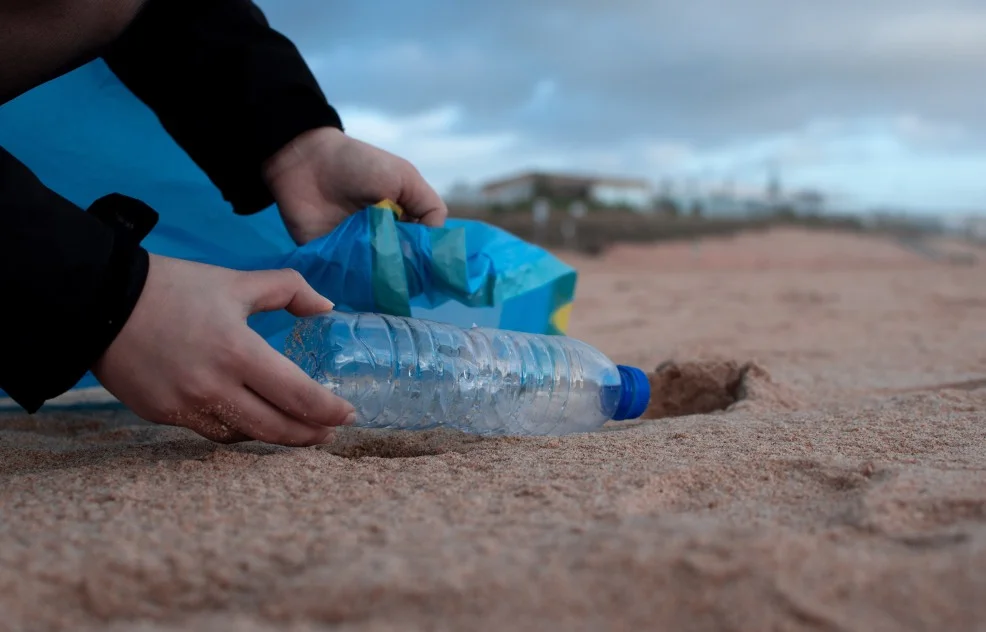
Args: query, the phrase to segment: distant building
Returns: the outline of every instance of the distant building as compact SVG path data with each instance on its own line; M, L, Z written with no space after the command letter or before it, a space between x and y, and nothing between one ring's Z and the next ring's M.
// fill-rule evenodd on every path
M496 205L510 205L528 203L539 197L569 200L577 200L610 206L624 206L634 210L643 211L650 211L655 203L651 184L645 179L582 176L536 172L530 172L487 183L481 187L482 194L487 204Z
M672 196L671 200L679 209L701 208L701 216L711 219L744 219L770 216L785 210L796 215L815 215L824 213L826 198L820 191L804 190L783 194L777 191L769 192L728 182L722 185L703 186L693 183L689 186L687 195Z
M470 207L477 207L485 204L485 198L481 190L477 187L462 181L454 182L445 195L444 200L451 205Z
M771 208L763 191L729 181L719 184L705 184L692 180L685 189L686 193L672 198L679 209L699 209L701 216L710 219L735 220L770 214ZM691 214L686 210L685 214Z
M967 237L978 242L986 242L986 216L973 216L965 218L964 223L965 232Z
M821 213L825 210L826 197L822 192L811 189L798 191L791 195L788 203L794 213L801 215L817 215Z
M936 233L945 232L945 223L940 215L922 214L883 209L876 209L867 214L863 221L864 225L873 228L895 230L916 230Z

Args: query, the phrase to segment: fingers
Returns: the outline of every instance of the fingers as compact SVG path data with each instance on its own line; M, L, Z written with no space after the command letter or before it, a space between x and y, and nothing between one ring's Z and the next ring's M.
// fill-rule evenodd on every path
M260 337L256 336L255 344L251 345L240 373L245 385L276 407L284 414L297 420L326 427L348 425L355 421L355 410L351 404L312 379L292 361L272 348Z
M313 380L291 360L275 350L261 337L254 332L248 331L245 338L238 338L231 361L240 381L281 414L297 421L326 428L354 422L354 407ZM273 270L248 273L246 302L249 313L285 309L297 316L306 316L321 313L332 309L332 303L320 295L294 270Z
M433 227L442 227L448 214L447 206L435 190L431 187L414 167L408 164L406 173L403 178L401 194L397 202L409 216L417 219L419 223Z
M290 313L298 317L310 316L330 311L335 307L332 302L315 291L299 273L292 269L260 271L245 273L249 275L245 283L247 290L246 303L250 309L249 313L264 312L285 309Z
M201 436L213 442L224 444L230 444L243 442L252 440L251 437L237 430L214 417L207 419L203 419L200 423L186 426Z
M188 428L203 437L218 443L229 444L252 440L251 438L221 420L233 409L229 403L215 403L196 408L191 407L179 412L173 412L167 418L156 420L160 423Z
M223 424L234 428L253 439L269 443L295 447L303 447L328 443L334 435L334 428L307 423L290 417L244 386L235 396L235 401L215 412L216 419Z
M221 443L233 443L252 439L289 446L308 446L329 442L336 426L353 422L354 407L311 379L295 364L269 346L259 335L248 331L251 340L233 344L238 351L222 373L229 378L235 373L236 382L217 381L210 386L206 379L193 381L199 390L192 389L184 395L185 404L167 419L167 423L184 426L206 438Z

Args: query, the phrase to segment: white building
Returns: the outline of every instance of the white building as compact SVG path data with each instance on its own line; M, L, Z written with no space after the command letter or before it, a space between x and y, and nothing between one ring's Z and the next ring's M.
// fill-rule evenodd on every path
M678 196L673 198L683 213L687 214L690 209L696 205L701 208L702 217L718 219L735 219L754 218L772 215L785 208L797 215L816 215L824 212L826 201L824 194L811 189L799 190L787 195L771 191L765 192L753 187L745 186L718 186L704 187L692 186L691 196Z
M653 193L648 182L641 180L620 180L606 179L590 183L589 196L590 200L609 206L623 206L637 210L649 210L653 205Z
M485 201L485 197L479 187L473 186L466 182L459 181L454 183L445 194L444 199L448 204L466 206L471 207L484 205Z
M529 203L538 197L556 198L578 200L609 206L624 206L636 211L650 211L653 207L653 188L647 180L626 178L582 176L534 172L530 172L488 183L482 187L482 193L487 203L493 205L509 205Z

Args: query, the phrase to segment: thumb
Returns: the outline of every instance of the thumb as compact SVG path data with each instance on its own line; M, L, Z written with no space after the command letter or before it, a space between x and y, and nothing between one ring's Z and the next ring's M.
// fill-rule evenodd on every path
M248 276L246 301L250 314L285 309L295 316L301 317L310 316L330 311L334 308L334 304L314 290L298 272L292 269L246 272Z
M438 194L425 180L416 168L408 163L405 167L401 177L401 192L396 203L404 209L408 216L416 219L419 223L433 227L442 227L448 214L447 206Z

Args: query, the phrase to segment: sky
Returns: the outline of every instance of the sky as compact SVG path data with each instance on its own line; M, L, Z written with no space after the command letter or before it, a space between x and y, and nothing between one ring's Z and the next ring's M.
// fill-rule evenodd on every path
M728 182L741 189L763 190L773 169L786 189L815 188L829 194L830 206L851 210L882 207L905 211L947 213L979 212L986 207L986 4L981 0L831 0L820 2L777 0L502 0L496 3L455 0L362 0L353 3L318 0L258 0L272 26L295 41L351 135L409 159L441 193L458 181L476 183L533 168L644 177L659 185L667 179L677 191L694 182L707 186Z

